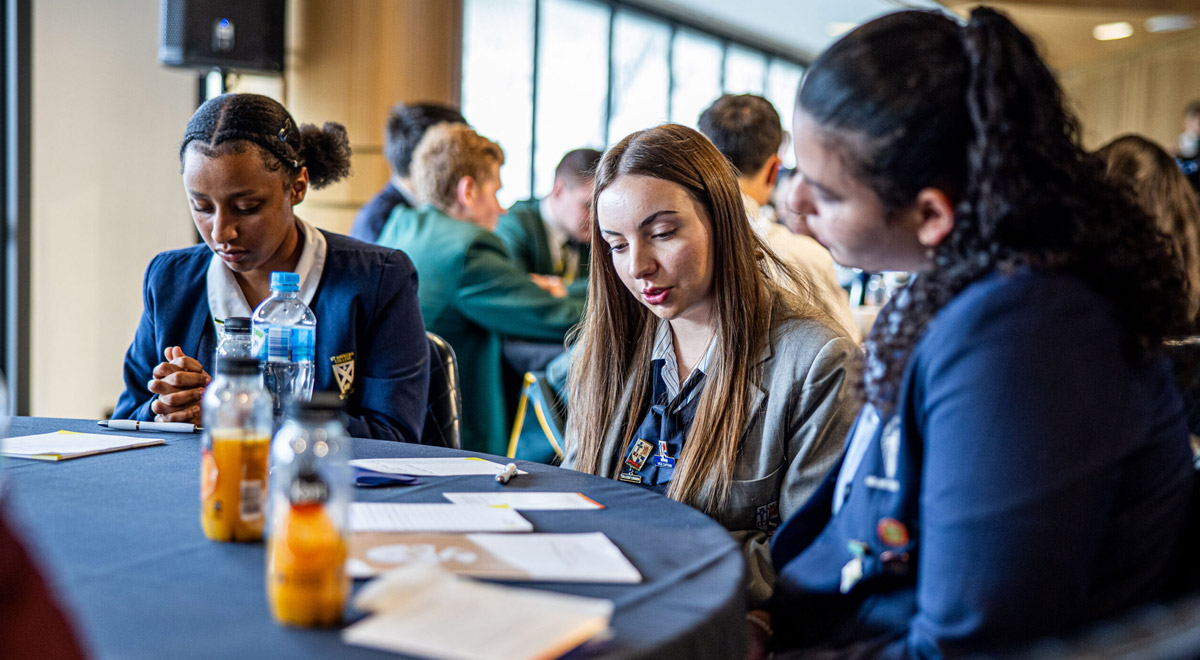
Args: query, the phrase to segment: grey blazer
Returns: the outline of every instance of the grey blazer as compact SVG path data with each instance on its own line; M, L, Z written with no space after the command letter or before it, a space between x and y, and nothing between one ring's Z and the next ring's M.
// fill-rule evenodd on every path
M752 391L751 412L736 463L728 507L715 516L742 545L747 561L750 607L761 607L772 593L774 575L769 556L770 530L781 520L786 520L806 502L841 456L847 433L857 413L850 390L860 364L859 347L824 321L809 319L784 321L773 328L770 341L758 357L761 374ZM598 474L616 478L624 451L622 424L611 424L605 436ZM630 384L608 418L623 420L628 412L632 388ZM573 430L568 422L564 468L572 468L576 457Z

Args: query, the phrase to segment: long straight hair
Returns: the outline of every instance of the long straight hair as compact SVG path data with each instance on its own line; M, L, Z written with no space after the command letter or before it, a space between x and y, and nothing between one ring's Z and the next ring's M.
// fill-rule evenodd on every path
M712 222L713 262L712 291L715 353L667 495L713 515L725 509L741 439L748 422L752 385L760 378L756 360L768 341L772 325L786 318L821 318L833 323L828 303L812 293L812 287L802 275L780 261L751 229L733 169L711 142L698 132L680 125L666 124L631 134L606 152L596 170L592 209L602 192L622 175L649 176L679 184L702 205ZM599 217L592 218L589 295L585 317L575 337L577 347L570 380L571 393L566 442L577 444L575 469L598 474L604 451L620 452L629 443L644 414L657 317L628 291L615 269L599 228ZM623 430L620 447L604 449L604 439L615 425ZM629 410L618 420L613 411L629 386ZM795 284L790 291L770 281L771 268ZM619 470L605 476L616 478Z
M1193 188L1169 154L1156 144L1142 136L1130 134L1118 137L1096 152L1105 159L1109 176L1129 185L1144 209L1154 217L1158 229L1169 238L1188 290L1187 301L1188 316L1195 332L1197 316L1200 311L1200 203Z

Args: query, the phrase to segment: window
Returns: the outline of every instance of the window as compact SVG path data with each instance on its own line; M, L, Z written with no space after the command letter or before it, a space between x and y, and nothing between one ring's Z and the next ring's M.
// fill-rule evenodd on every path
M713 75L723 69L724 47L720 41L692 31L679 30L673 43L672 68L675 82L673 87L671 121L695 128L700 115L721 93L721 75Z
M640 129L671 121L694 127L702 111L723 93L756 93L774 102L785 124L790 120L792 100L803 71L803 62L793 54L767 49L686 21L658 14L650 8L628 6L623 0L464 0L463 113L481 134L499 142L506 152L500 201L507 205L522 198L544 196L552 186L554 169L565 152L582 147L603 148Z
M771 102L780 114L785 131L790 136L789 128L794 108L795 99L803 74L803 69L794 63L784 60L772 59L767 69L767 86L763 96ZM795 168L795 159L794 152L790 147L790 139L785 139L782 155L785 167Z
M605 140L608 64L610 10L607 5L575 0L542 0L539 29L538 82L536 97L536 140L534 152L534 190L543 195L552 187L554 170L565 153L576 148L602 146Z
M506 206L529 195L532 185L531 150L533 125L530 104L533 88L534 0L472 0L464 16L462 106L463 115L479 133L499 143L505 151L505 163L501 171L502 188L498 196Z
M612 103L609 121L608 143L616 143L631 132L668 121L670 73L668 67L671 33L670 26L621 10L614 21Z
M730 46L726 52L724 80L724 89L725 93L740 94L746 93L763 95L766 72L766 63L763 55L745 48L734 46Z

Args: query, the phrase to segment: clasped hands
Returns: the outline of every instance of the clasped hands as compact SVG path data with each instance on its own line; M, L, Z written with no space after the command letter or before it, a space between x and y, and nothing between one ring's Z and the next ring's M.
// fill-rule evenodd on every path
M177 422L201 424L201 401L205 387L211 382L212 378L197 360L184 354L180 347L174 346L164 349L165 361L156 366L153 372L153 379L148 382L148 390L158 396L151 404L151 411L155 413L155 422Z

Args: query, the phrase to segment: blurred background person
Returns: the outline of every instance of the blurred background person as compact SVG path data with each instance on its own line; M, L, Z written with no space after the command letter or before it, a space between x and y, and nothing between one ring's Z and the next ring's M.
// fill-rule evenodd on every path
M1195 192L1170 155L1155 143L1139 135L1125 135L1115 139L1099 149L1098 154L1106 161L1108 175L1130 186L1145 212L1155 220L1156 227L1170 239L1175 259L1183 274L1188 293L1184 303L1195 332L1197 315L1200 311L1200 205ZM1200 122L1200 104L1197 104L1197 118Z
M514 204L500 220L495 232L505 244L514 263L528 274L542 276L535 279L554 292L566 295L585 296L587 289L588 268L590 257L590 209L594 170L602 154L599 150L585 148L569 151L561 160L556 168L551 192L545 198L524 200Z
M502 341L505 336L561 344L567 331L578 321L583 309L582 299L554 296L534 283L511 260L501 241L493 232L504 210L495 196L501 186L500 168L505 159L501 147L464 124L443 123L429 129L414 153L411 177L423 205L418 208L397 207L381 233L379 244L405 251L412 258L420 277L419 298L426 329L443 337L455 350L460 371L463 403L461 447L502 456L507 451L509 423L519 382L505 382L502 366Z
M699 129L733 165L750 223L757 235L785 262L797 269L816 294L828 298L838 320L856 342L861 338L858 326L849 313L847 292L838 283L830 253L809 237L793 233L763 212L763 206L769 203L779 175L782 161L779 155L784 136L778 112L767 99L753 94L727 95L720 97L701 114L698 123Z
M395 207L400 206L412 208L420 204L414 193L410 170L413 153L426 130L430 127L441 122L467 123L459 111L444 105L433 103L421 103L412 105L398 104L393 107L388 118L384 136L384 153L390 172L389 180L379 192L360 209L349 232L351 236L367 242L375 242Z

